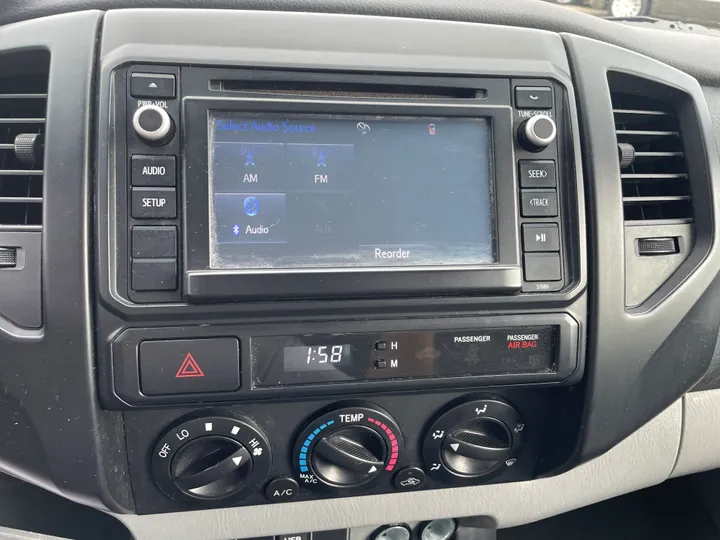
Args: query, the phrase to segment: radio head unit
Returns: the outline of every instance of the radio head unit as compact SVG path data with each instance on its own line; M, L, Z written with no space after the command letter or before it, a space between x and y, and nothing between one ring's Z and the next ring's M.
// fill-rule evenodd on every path
M132 174L128 228L132 236L153 233L147 226L174 226L179 235L175 262L156 263L153 252L131 253L128 296L139 303L163 300L210 302L288 299L477 295L559 291L574 283L572 261L566 256L569 244L564 232L568 221L563 142L563 88L551 80L261 72L248 70L180 67L176 98L165 100L127 100L129 169ZM176 162L180 165L177 183L159 172ZM135 65L126 72L129 81L144 67Z

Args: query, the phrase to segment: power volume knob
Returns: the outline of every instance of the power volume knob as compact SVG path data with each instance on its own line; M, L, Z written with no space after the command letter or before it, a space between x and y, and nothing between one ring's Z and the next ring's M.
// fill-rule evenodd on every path
M551 144L556 139L557 130L555 122L549 117L542 115L536 115L521 124L518 131L518 139L521 145L527 150L533 152L539 152Z
M156 146L165 145L171 141L175 133L175 123L165 109L156 105L145 105L137 109L132 120L134 129L137 135L147 143Z

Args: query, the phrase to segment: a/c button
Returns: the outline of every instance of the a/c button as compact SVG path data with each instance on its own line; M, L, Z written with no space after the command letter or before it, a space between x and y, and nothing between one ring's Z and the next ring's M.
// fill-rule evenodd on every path
M149 341L142 342L139 347L140 384L142 393L146 395L163 395L236 391L240 386L240 368L239 341L234 338L209 338L200 339Z
M297 495L299 491L299 486L296 480L290 477L278 477L271 481L266 487L265 493L267 498L272 502L287 502L293 500Z

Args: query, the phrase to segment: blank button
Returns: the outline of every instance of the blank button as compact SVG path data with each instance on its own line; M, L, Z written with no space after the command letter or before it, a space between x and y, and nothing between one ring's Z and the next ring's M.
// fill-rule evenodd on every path
M557 281L561 280L561 273L560 256L556 253L533 253L524 255L524 260L525 280L529 282L540 281Z

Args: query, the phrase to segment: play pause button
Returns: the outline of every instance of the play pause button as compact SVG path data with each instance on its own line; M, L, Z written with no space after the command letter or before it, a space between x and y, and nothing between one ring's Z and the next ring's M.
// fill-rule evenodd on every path
M559 251L559 233L557 224L550 223L548 224L523 224L523 244L525 252L548 252Z

